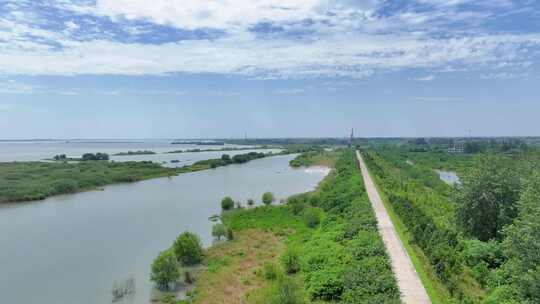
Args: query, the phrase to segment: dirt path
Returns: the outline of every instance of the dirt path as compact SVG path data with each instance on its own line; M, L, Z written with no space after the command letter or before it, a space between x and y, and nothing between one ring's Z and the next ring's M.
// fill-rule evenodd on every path
M357 156L363 176L365 187L374 210L378 223L378 227L391 260L392 268L397 280L398 285L401 292L401 299L404 304L416 304L431 303L426 291L406 251L384 206L380 196L370 176L366 166L359 152L357 150Z

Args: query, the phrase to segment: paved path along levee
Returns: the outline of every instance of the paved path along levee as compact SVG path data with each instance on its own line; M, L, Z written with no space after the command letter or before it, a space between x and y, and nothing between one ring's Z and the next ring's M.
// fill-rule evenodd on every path
M370 176L367 168L362 158L361 154L357 151L357 156L367 193L370 200L376 216L379 230L391 260L391 264L401 293L401 299L404 304L416 304L431 303L426 291L398 234L388 214L375 185Z

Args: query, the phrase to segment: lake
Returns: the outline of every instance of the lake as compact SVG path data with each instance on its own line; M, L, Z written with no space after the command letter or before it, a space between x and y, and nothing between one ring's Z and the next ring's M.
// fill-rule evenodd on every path
M96 152L108 153L112 161L151 161L159 163L169 167L179 167L192 164L197 161L221 157L222 154L228 154L232 156L249 152L254 151L267 153L272 152L276 153L282 151L278 149L246 150L238 151L218 151L178 153L171 154L165 153L171 151L182 150L199 149L203 150L212 149L218 150L222 148L249 148L254 146L224 145L226 146L211 146L187 144L171 144L173 139L160 139L158 140L84 140L18 141L0 141L0 162L21 161L41 161L45 159L50 159L59 154L64 154L69 157L77 158L82 156L85 153L98 153ZM131 151L142 151L149 150L158 154L145 155L115 156L113 154ZM178 160L178 162L171 163L172 160Z
M114 281L135 278L136 293L131 297L117 303L145 304L149 302L152 286L149 280L150 265L159 252L169 247L180 232L187 230L199 233L205 246L211 244L211 223L207 218L220 212L220 200L227 195L244 202L250 197L259 201L263 192L272 191L279 200L293 194L312 190L327 173L326 169L292 169L287 164L295 155L284 155L257 160L241 165L232 165L215 169L180 175L176 177L155 179L136 183L108 186L103 190L53 197L44 201L4 205L0 206L0 303L51 304L89 304L112 303L111 291Z

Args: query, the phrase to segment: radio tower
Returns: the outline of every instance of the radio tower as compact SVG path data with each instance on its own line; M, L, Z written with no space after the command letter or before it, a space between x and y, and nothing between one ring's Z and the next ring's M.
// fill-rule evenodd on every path
M354 136L354 128L352 128L351 131L349 143L349 147L352 147L353 146Z

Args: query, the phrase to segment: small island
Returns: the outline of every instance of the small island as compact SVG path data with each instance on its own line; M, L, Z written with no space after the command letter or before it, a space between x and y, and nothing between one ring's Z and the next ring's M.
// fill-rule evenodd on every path
M134 151L122 152L113 154L113 156L127 156L144 155L152 155L157 154L156 152L147 150L136 150L138 151Z

